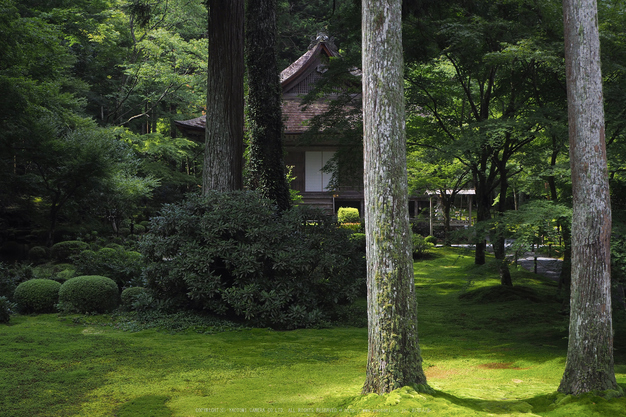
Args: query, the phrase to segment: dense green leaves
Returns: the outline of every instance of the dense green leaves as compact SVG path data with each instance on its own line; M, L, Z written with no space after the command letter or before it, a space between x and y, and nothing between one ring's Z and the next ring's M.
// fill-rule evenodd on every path
M171 306L202 308L218 314L234 314L257 325L284 328L309 327L336 318L339 307L353 301L364 288L364 259L354 243L347 238L351 233L340 228L325 215L317 211L301 207L295 207L277 216L272 202L252 192L211 193L205 197L191 196L179 204L165 206L160 216L152 220L150 231L141 242L142 251L149 263L145 271L147 286L160 299L167 300Z

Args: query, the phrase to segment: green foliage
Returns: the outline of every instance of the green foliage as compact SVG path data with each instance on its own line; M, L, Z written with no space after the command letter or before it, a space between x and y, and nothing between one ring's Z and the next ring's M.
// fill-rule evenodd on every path
M425 257L429 250L433 248L434 244L426 241L426 238L418 234L414 234L412 238L413 254L413 259L419 259Z
M365 233L361 233L357 232L350 235L350 239L362 253L366 253L366 237Z
M66 312L91 313L105 313L113 310L119 305L120 297L118 287L115 281L103 276L91 275L93 276L80 276L69 279L62 285L59 291L59 310Z
M124 308L130 309L136 300L138 295L146 293L146 289L142 287L129 287L122 291L121 296L121 303Z
M234 313L256 325L289 328L314 326L333 318L339 305L351 303L362 292L364 281L364 263L362 255L348 237L350 233L337 227L330 217L308 207L295 207L277 216L270 201L253 192L212 192L204 197L192 195L180 204L164 206L160 217L153 218L149 232L140 243L142 252L149 262L144 272L148 289L152 290L157 298L168 300L169 304L202 308L218 314Z
M437 243L437 238L435 236L429 235L424 238L424 241L427 243L432 243L433 245Z
M0 296L0 324L4 324L9 323L11 316L15 312L16 308L16 304L11 302L8 298L4 296Z
M74 263L77 273L81 275L99 275L108 277L114 280L120 289L141 284L141 278L142 268L144 264L141 254L138 252L126 250L120 245L114 248L105 247L97 251L86 250L74 257Z
M19 278L4 262L0 262L0 296L5 296L12 299L15 289L21 280Z
M55 306L58 300L61 284L55 281L47 279L31 279L18 285L14 293L14 299L18 306L20 311L26 313L47 313L55 310Z
M55 261L60 262L66 262L70 260L74 256L79 255L83 251L89 249L89 245L85 242L81 241L65 241L54 244L51 248L51 256Z
M339 207L337 214L337 218L339 223L360 223L360 219L359 212L357 208L349 207Z
M48 255L45 247L41 246L33 246L29 251L28 256L29 260L30 260L36 263L40 263L45 261Z

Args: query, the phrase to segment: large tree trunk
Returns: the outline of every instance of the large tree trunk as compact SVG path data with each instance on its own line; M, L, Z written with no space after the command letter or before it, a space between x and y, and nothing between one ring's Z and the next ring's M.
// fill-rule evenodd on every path
M408 198L403 81L403 62L401 38L401 0L383 1L363 0L362 17L364 154L365 216L367 243L368 329L368 350L367 373L363 393L386 393L409 384L426 384L426 378L423 372L417 332L417 305L415 296L410 227L408 213Z
M227 191L242 189L244 102L243 84L244 66L243 48L244 44L244 0L208 0L209 10L209 51L206 124L206 136L203 177L203 194L210 190Z
M614 372L610 268L610 250L611 216L604 131L604 121L599 39L596 0L564 0L565 53L568 97L568 111L573 201L572 236L572 271L568 354L564 374L558 390L563 393L576 395L597 390L621 390L616 383Z
M250 137L248 152L249 160L248 167L250 188L259 190L266 197L275 201L280 210L287 210L290 205L290 195L285 173L285 166L283 158L282 121L282 94L277 67L275 48L276 30L276 0L247 0L246 11L246 59L248 75L248 114Z

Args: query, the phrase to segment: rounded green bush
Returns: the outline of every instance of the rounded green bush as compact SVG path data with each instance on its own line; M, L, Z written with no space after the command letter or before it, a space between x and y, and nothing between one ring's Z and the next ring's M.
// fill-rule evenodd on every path
M131 287L122 291L121 296L121 302L124 307L130 308L138 295L146 292L146 289L142 287Z
M437 239L435 236L429 235L424 238L424 241L428 243L436 244L438 240Z
M64 283L59 291L59 302L61 309L67 312L92 313L103 313L108 312L116 308L119 304L120 298L117 284L109 278L102 276L92 275L71 278Z
M53 280L45 279L31 279L18 285L14 293L14 300L17 304L19 309L25 313L42 313L53 312L55 309L55 305L58 301L61 284Z
M143 234L145 233L147 229L144 225L140 224L135 224L133 228L135 234Z
M29 251L28 256L30 260L36 263L40 263L44 261L47 257L47 252L45 247L39 246L33 246Z
M337 215L339 223L359 223L360 219L359 212L357 208L349 207L339 207Z
M56 244L51 247L51 254L52 258L59 262L67 262L71 257L79 254L83 251L89 249L89 245L85 242L81 241L64 241Z

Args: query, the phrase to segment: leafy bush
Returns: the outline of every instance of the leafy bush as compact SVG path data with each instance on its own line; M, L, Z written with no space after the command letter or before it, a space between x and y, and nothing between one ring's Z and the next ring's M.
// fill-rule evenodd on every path
M423 258L432 247L434 247L434 244L426 241L426 238L418 234L414 234L412 239L413 247L413 258L418 259Z
M340 224L340 227L344 228L344 229L352 231L354 233L363 233L363 227L362 223L344 223Z
M436 244L438 240L437 239L435 236L429 235L424 238L424 241L427 243L432 243L433 245Z
M35 263L39 263L44 262L47 258L48 255L45 247L39 246L33 246L29 251L28 256L29 260L33 261Z
M138 295L146 293L146 289L142 287L131 287L122 291L121 296L121 303L125 308L130 309L136 300Z
M31 279L18 285L14 293L14 300L17 304L19 309L24 313L42 313L53 312L58 299L61 284L55 281L47 279Z
M125 250L122 246L118 245L114 247L105 247L96 252L91 250L82 251L80 254L74 257L74 264L79 275L97 275L109 277L115 281L120 289L142 285L141 272L144 264L142 256L139 252Z
M341 207L338 209L337 218L339 223L360 223L360 219L359 212L357 208L349 207Z
M145 233L147 229L144 225L140 224L135 224L133 228L133 232L136 234L143 234Z
M149 263L144 271L148 289L152 290L156 298L167 300L170 304L203 309L222 315L231 313L244 318L256 325L289 328L314 326L334 317L338 305L349 304L362 293L364 286L364 257L349 238L350 232L337 227L330 217L309 207L295 207L279 216L274 210L272 202L252 192L237 192L223 193L213 192L204 197L192 196L180 204L163 206L161 217L154 218L141 244L141 249Z
M365 233L354 233L350 236L350 240L355 244L359 251L363 252L364 254L366 251L366 237Z
M8 298L4 296L0 296L0 323L8 323L12 314L13 314L16 308L16 304L11 302Z
M118 287L115 281L103 276L91 275L93 276L80 276L69 279L62 285L59 291L59 309L65 312L92 313L103 313L108 312L114 309L119 305L120 297Z
M81 241L77 241L66 241L55 244L51 247L51 254L52 258L59 262L65 262L69 261L71 257L77 255L81 252L85 250L89 249L89 245L85 242Z
M12 298L14 293L15 289L19 283L19 279L4 262L0 262L0 296L4 296Z

